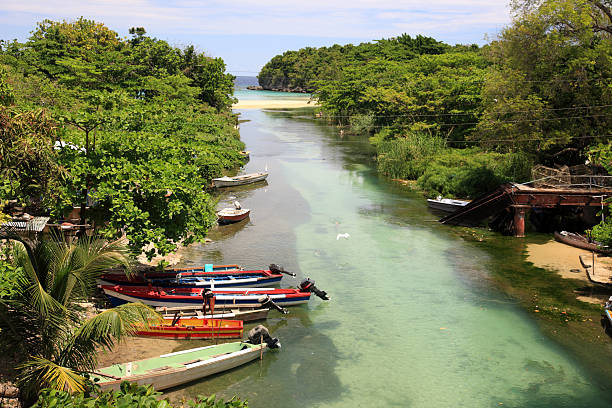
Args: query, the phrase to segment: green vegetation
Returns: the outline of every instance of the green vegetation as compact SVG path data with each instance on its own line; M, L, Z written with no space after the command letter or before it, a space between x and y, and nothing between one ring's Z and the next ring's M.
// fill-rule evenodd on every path
M11 351L17 363L17 381L26 399L35 399L40 389L47 387L73 392L86 390L87 385L86 372L96 368L96 351L100 348L111 348L116 341L133 332L136 325L157 321L159 317L152 309L139 303L127 304L91 316L82 303L89 300L96 287L96 279L103 270L116 265L129 266L129 255L124 241L106 242L101 240L81 238L75 245L60 241L42 241L33 245L16 244L0 265L2 288L0 292L0 343L3 350ZM5 265L8 260L13 266Z
M174 48L164 41L149 37L143 28L130 29L131 38L123 39L102 24L82 18L72 22L57 22L46 20L40 23L27 42L0 42L0 170L3 177L0 186L0 199L17 199L30 214L46 214L60 220L75 206L88 209L81 212L81 223L93 224L97 231L110 240L125 234L133 251L139 254L146 245L154 244L148 255L165 254L175 249L178 241L188 243L202 239L214 221L214 202L206 190L212 178L244 161L239 152L244 147L235 128L236 119L229 109L233 101L233 76L226 74L223 60L206 57L191 46L182 49Z
M609 2L600 0L512 0L513 22L495 40L481 48L474 46L451 46L426 37L412 38L406 35L371 43L290 51L275 57L262 70L259 77L261 86L272 88L302 88L314 92L327 119L347 131L369 134L378 151L378 165L381 172L395 178L414 179L430 195L474 197L496 183L510 181L524 182L531 179L530 168L532 164L571 165L584 163L590 146L608 140L612 119L610 83L612 76L612 15Z
M592 228L592 237L597 241L605 245L612 246L612 220L609 206L612 202L612 198L608 198L607 201L609 205L604 211L604 220ZM606 144L600 144L596 146L593 146L589 152L590 158L593 162L600 165L606 169L609 174L612 174L612 140Z
M173 408L166 399L160 400L161 393L155 391L150 387L139 386L135 384L125 382L121 384L121 391L109 391L101 393L93 397L88 394L84 393L71 394L64 391L51 390L49 389L43 390L38 400L31 408L50 408L55 407L78 408L126 408L130 407L149 408ZM194 400L181 405L181 407L198 408L248 408L248 403L234 398L226 402L213 395L207 397L199 397Z

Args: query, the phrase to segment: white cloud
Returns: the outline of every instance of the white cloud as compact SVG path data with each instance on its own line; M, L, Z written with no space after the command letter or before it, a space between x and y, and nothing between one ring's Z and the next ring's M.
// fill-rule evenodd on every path
M82 16L101 21L112 27L144 26L148 29L163 32L203 34L237 34L288 35L318 37L373 38L394 36L403 32L433 35L440 32L478 31L480 26L483 34L492 27L500 27L510 20L505 0L464 0L460 2L449 0L431 0L427 2L412 0L334 0L285 1L279 0L212 0L208 1L186 0L171 1L153 0L96 0L92 1L74 0L4 0L0 5L0 24L27 24L33 28L33 22L46 18L57 19L72 19Z

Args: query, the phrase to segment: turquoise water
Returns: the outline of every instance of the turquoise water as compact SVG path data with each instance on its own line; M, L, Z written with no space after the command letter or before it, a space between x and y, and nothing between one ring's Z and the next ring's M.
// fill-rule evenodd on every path
M318 125L310 120L289 118L280 113L255 111L241 111L241 136L252 156L245 173L269 168L268 184L229 190L221 198L220 207L236 199L252 211L250 221L213 231L211 244L191 248L185 257L191 262L240 263L246 267L261 268L273 262L312 279L333 298L328 303L315 298L306 306L291 309L289 316L274 315L264 323L283 344L281 351L268 353L264 360L170 393L171 399L214 393L227 399L235 395L248 399L251 407L605 407L611 403L578 361L545 337L523 311L514 302L488 285L488 254L448 234L447 229L438 225L419 194L407 192L377 176L372 167L366 139L355 137L340 137L333 128ZM298 280L284 278L283 286L296 285ZM196 341L183 348L198 346ZM336 237L348 233L349 239Z
M302 93L282 92L266 91L254 91L243 89L238 89L234 92L234 96L240 100L307 100L310 98L310 94Z

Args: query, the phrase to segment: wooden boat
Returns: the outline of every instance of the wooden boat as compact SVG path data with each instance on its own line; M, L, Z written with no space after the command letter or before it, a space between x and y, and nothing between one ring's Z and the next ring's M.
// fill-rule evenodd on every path
M192 317L185 317L177 316L170 319L164 319L161 324L149 326L148 328L142 327L136 331L135 335L143 337L148 337L168 339L200 339L223 338L241 338L243 329L243 321L239 320L211 319Z
M444 198L439 196L435 199L427 199L427 203L430 208L441 211L450 213L454 212L458 209L463 207L469 203L469 201L459 200Z
M594 251L599 253L608 254L612 253L612 248L606 247L595 241L590 241L585 237L579 234L565 231L557 232L556 230L554 233L554 238L559 242L572 246L590 251Z
M265 180L269 174L266 172L260 172L248 174L232 177L227 176L219 178L214 178L213 181L215 187L226 187L235 186L253 183Z
M126 278L125 275L106 274L102 275L98 282L101 285L113 285L117 284L126 285L143 285L149 283L154 286L175 288L173 287L181 287L208 288L214 285L217 289L233 287L260 287L280 283L283 276L281 273L276 273L270 270L255 270L251 271L204 272L193 273L195 272L178 273L172 276L159 278L147 274L143 277Z
M217 211L218 222L223 225L235 223L243 220L250 216L250 209L236 208L225 208L218 212Z
M165 288L141 286L101 285L100 287L109 298L112 305L116 306L130 302L140 302L155 307L177 307L202 306L204 288ZM293 289L263 288L236 288L230 289L213 290L215 309L236 309L261 307L263 300L267 295L273 302L280 306L290 306L307 303L310 298L310 292Z
M172 321L176 316L187 317L197 319L221 319L240 320L244 322L249 322L259 320L265 320L267 317L270 309L266 308L248 309L230 309L225 312L204 315L202 312L202 305L197 306L181 307L159 307L155 310L162 315L163 319Z
M235 264L221 265L205 264L207 265L188 268L168 268L161 271L151 268L139 271L135 274L129 277L126 274L124 270L117 270L100 275L100 279L109 282L113 282L125 284L130 283L145 284L152 279L174 279L179 273L185 276L194 276L198 274L205 274L202 276L223 276L225 272L239 273L242 269L240 265Z
M119 390L121 382L127 381L143 385L151 384L156 390L162 390L183 384L240 366L260 357L263 352L267 351L268 346L265 342L257 345L244 342L234 342L197 348L167 354L152 358L131 362L118 364L98 369L91 376L92 380L96 381L102 391L109 390Z

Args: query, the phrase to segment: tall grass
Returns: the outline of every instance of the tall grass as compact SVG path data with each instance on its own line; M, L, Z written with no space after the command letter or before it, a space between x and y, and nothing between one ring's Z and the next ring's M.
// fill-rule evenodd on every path
M508 153L486 152L476 147L465 149L448 148L443 139L425 134L414 133L402 138L382 140L377 143L377 164L380 172L390 177L417 180L417 185L430 196L440 195L454 197L474 198L495 188L500 184L511 181L521 182L529 180L533 160L525 153Z

